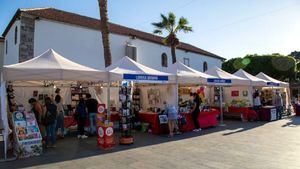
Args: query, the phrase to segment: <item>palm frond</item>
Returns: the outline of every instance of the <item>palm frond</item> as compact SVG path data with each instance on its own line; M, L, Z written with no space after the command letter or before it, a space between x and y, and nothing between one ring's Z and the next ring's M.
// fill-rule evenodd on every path
M189 23L187 19L183 17L181 17L178 22L178 24L174 31L176 33L182 31L185 33L188 33L193 31L191 26L188 26L188 22Z
M174 27L174 26L176 23L176 17L174 13L170 12L169 11L168 17L168 21L169 19L170 26Z
M189 24L188 20L186 19L188 18L181 17L179 20L178 25L183 26L185 26Z
M153 26L158 29L164 29L165 27L165 25L161 22L155 22L157 23L152 23Z
M156 29L152 32L155 34L160 34L161 35L162 34L162 30L158 29Z

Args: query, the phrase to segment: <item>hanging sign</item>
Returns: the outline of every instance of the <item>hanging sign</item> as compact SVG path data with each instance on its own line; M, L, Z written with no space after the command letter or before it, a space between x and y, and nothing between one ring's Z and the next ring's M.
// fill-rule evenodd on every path
M124 80L130 80L145 81L168 81L168 76L151 75L150 75L134 74L124 74L123 77Z
M270 86L279 86L280 84L279 83L271 82L267 82L267 85Z
M215 83L228 84L232 83L230 79L226 79L216 78L208 78L207 81L209 83Z

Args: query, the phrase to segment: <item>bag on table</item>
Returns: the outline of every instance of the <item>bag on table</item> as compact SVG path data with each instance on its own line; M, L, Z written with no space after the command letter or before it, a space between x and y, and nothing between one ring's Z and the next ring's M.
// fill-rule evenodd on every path
M159 115L158 118L159 116L159 120L160 124L167 124L168 123L168 119L167 115Z

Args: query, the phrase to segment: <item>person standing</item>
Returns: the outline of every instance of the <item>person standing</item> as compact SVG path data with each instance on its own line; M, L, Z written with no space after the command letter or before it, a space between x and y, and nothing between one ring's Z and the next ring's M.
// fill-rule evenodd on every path
M86 101L86 105L89 117L90 125L89 130L91 131L89 131L91 135L95 135L96 134L97 120L97 113L98 101L95 99L93 97L92 99L90 94L87 94L86 96L87 100Z
M198 94L197 93L193 93L193 98L194 98L193 102L193 106L191 110L193 120L195 127L194 131L201 131L201 129L199 125L198 118L200 110L199 108L200 104L200 99Z
M83 98L81 98L76 108L76 115L78 131L78 136L77 134L78 139L84 139L88 137L84 134L84 128L87 116L87 110L85 102Z
M278 92L276 92L275 101L275 103L277 114L278 119L281 119L282 118L283 108L283 100L281 94Z
M46 142L46 147L56 147L56 134L55 130L56 126L57 108L56 105L53 104L50 97L47 97L45 100L45 105L46 109L44 119L44 124L46 128L46 133L47 137ZM50 144L51 141L51 146Z
M258 110L260 109L262 104L261 103L261 99L258 92L255 92L254 94L253 107L254 105L253 109L257 111Z
M64 110L62 102L62 99L60 95L56 95L54 101L54 103L57 107L57 118L56 133L58 133L58 129L60 129L60 137L63 138L64 138Z
M174 135L174 131L175 129L178 134L179 134L179 133L178 129L179 130L177 125L178 113L175 107L176 106L169 105L165 100L163 103L165 107L165 113L167 114L168 118L169 135L169 137L173 137Z
M46 134L45 127L42 123L42 119L44 115L44 110L42 104L39 102L34 98L30 98L28 101L28 102L31 106L32 108L31 110L34 114L40 131L43 139L45 140L46 138L45 139Z

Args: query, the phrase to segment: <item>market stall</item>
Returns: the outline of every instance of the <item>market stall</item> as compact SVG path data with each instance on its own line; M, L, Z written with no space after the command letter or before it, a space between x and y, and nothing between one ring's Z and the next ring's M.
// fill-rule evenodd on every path
M267 81L267 86L266 86L261 89L262 91L262 98L265 106L269 106L262 112L268 112L269 116L272 117L272 114L276 114L276 118L271 118L271 120L273 120L280 119L284 113L285 112L287 112L286 115L289 115L291 111L291 101L290 94L289 83L283 82L275 79L261 72L255 76L257 77L266 81ZM283 110L278 110L278 106L276 111L275 103L276 95L280 95L283 101ZM277 111L276 113L274 112Z
M158 116L159 111L162 107L162 94L170 102L174 103L175 101L174 96L166 97L168 94L172 94L174 89L171 87L167 87L167 83L173 80L174 82L174 75L158 71L138 63L126 56L125 56L105 69L109 72L109 78L110 82L118 82L119 92L119 98L120 102L119 109L120 127L121 133L120 144L126 144L133 143L133 136L131 130L134 126L135 122L139 121L143 123L147 123L151 125L151 129L154 134L160 133L160 125Z
M42 54L27 61L21 63L5 66L4 65L3 72L3 80L1 83L1 119L3 120L5 128L3 135L5 136L5 152L7 152L9 129L8 118L11 118L13 114L12 113L16 114L13 119L13 128L15 128L14 133L20 133L21 129L23 134L22 136L23 140L22 141L18 140L17 148L23 148L23 151L17 151L24 153L19 156L37 155L38 153L33 154L28 152L33 151L32 147L36 148L34 152L40 152L41 148L40 143L36 141L34 136L38 136L38 134L33 135L32 132L36 132L39 133L39 130L30 130L31 134L28 129L36 124L36 119L30 116L30 112L28 115L28 109L22 109L14 108L12 112L7 112L6 101L6 91L8 91L8 95L13 94L13 89L11 89L14 82L19 81L44 81L42 82L51 81L75 81L79 80L82 81L105 82L107 81L107 73L91 68L78 64L67 59L57 53L51 48ZM10 81L12 84L9 85L8 89L6 89L6 82ZM21 120L24 121L30 119L30 123L17 122ZM32 143L38 143L38 145L33 146ZM35 91L33 94L39 96ZM23 130L27 128L28 130Z
M176 75L176 90L177 102L176 106L179 106L178 109L181 116L186 119L186 124L180 126L182 132L189 131L193 130L195 127L193 123L192 116L190 110L191 107L190 102L190 92L194 92L198 94L200 98L202 103L201 107L202 107L198 117L199 117L199 124L201 128L209 127L217 125L217 119L218 113L216 114L210 107L205 96L207 96L207 91L205 86L199 86L202 85L207 85L207 79L217 78L207 74L193 69L187 66L180 62L177 62L165 69L164 71Z
M211 88L211 98L214 99L210 101L213 105L219 109L221 113L221 123L223 123L223 113L228 113L228 111L224 111L224 109L222 109L226 106L225 101L227 103L229 99L228 95L225 95L228 87L232 87L236 88L246 86L250 86L250 80L240 77L236 76L225 71L217 67L212 67L212 68L205 72L206 73L213 76L218 77L215 79L208 79L208 84L214 85L219 87L217 87ZM223 98L224 100L225 102L223 102ZM240 116L240 114L237 115Z

